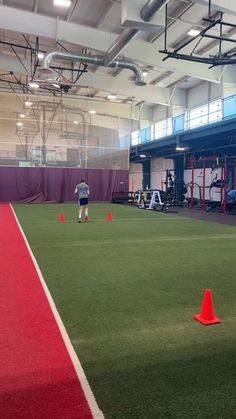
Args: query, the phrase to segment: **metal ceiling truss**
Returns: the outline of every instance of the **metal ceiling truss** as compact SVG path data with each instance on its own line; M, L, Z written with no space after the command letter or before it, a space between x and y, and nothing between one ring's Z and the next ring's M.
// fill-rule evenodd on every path
M236 29L236 25L231 23L223 21L223 12L217 12L215 16L212 16L211 4L211 0L209 0L208 7L208 18L203 18L204 23L207 25L200 33L184 42L179 46L172 51L168 50L167 44L168 32L167 16L168 10L168 6L166 3L165 10L165 28L164 45L164 49L159 51L167 56L161 61L165 61L169 58L173 58L178 60L182 60L201 63L209 65L209 69L210 68L218 66L222 66L232 64L236 64L236 58L233 57L236 56L236 40L223 35L223 28L226 26L232 29ZM215 56L203 57L193 54L201 42L205 38L214 40L219 41L218 46L218 52ZM235 44L235 50L234 48L229 51L225 53L222 52L222 42L226 42ZM194 41L198 41L192 50L190 54L183 54L179 52L187 46L193 43ZM220 32L219 36L213 35L208 33L212 28L217 26L220 28L219 31Z
M40 65L40 61L38 57L39 53L47 54L47 51L40 49L39 43L39 39L40 38L36 37L35 44L36 45L32 46L26 36L23 33L23 37L26 42L26 45L17 44L0 40L0 45L5 45L9 46L18 60L25 70L27 74L25 78L25 82L21 82L21 77L19 80L13 71L4 74L0 74L0 81L7 83L11 88L14 92L12 85L18 84L21 88L24 94L28 94L29 93L34 94L34 91L29 88L29 82L34 80L37 69ZM42 90L46 90L50 92L55 96L61 96L69 91L74 84L78 81L82 74L87 72L88 65L86 63L80 62L77 69L74 63L75 62L71 62L71 67L54 66L50 66L58 75L60 89L54 87L49 85L42 84L40 87ZM30 72L25 66L23 61L16 50L16 47L30 52ZM68 51L60 42L56 42L63 50ZM88 49L83 48L82 53L86 54ZM9 75L9 79L1 78ZM12 75L15 80L12 82ZM56 79L54 83L57 83Z

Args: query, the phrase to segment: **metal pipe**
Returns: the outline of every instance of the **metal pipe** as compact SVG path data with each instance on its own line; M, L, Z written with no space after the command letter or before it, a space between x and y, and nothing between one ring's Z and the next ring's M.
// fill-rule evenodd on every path
M104 61L105 65L110 65L113 61L121 52L127 45L137 34L140 30L128 28L123 31L113 44L104 55ZM142 8L140 12L140 16L144 21L148 22L158 10L170 0L149 0Z
M205 210L205 200L206 184L206 159L207 158L203 157L203 193L202 206L202 210Z
M140 12L140 17L146 22L150 21L154 14L159 10L165 5L166 5L169 0L149 0L142 8Z
M227 188L228 178L227 161L227 157L225 154L224 159L224 190L223 188L224 196L223 207L224 215L227 214Z
M176 53L185 47L199 37L203 37L207 31L216 26L222 20L218 19L213 22L206 28L203 30L198 34L185 42L173 51Z
M219 36L206 34L203 36L206 38L214 39L216 40L229 42L236 43L236 40L234 39L228 38L223 36Z
M128 28L124 30L113 44L105 54L104 57L104 62L107 66L113 62L113 61L121 52L127 45L137 34L139 31L135 29Z
M232 28L236 28L236 24L231 23L227 22L217 22L220 23L224 26L228 26ZM214 19L203 18L204 21L209 22L214 22Z
M183 54L161 50L159 52L168 55L161 61L165 61L168 58L173 58L188 61L197 62L214 66L223 65L236 64L236 59L229 59L213 57L211 58L206 57L190 56Z
M135 84L139 86L143 86L147 84L143 81L143 74L141 68L135 63L131 61L121 60L115 60L107 66L104 62L104 57L97 55L73 54L65 52L57 51L51 52L44 58L42 67L38 68L38 72L40 72L48 75L53 73L53 70L49 67L53 60L58 59L66 60L74 62L82 62L86 64L92 64L96 65L101 66L116 68L128 69L134 72L135 76Z
M210 64L214 65L214 63L215 59L206 57L207 58L202 57L185 55L186 54L180 54L178 53L161 50L158 52L162 53L167 54L167 57L164 58L163 61L167 59L168 58L174 58L189 61L193 61L197 62Z
M192 209L194 205L194 157L192 157L191 164L192 173L191 184L192 182L191 187L191 206L190 208Z

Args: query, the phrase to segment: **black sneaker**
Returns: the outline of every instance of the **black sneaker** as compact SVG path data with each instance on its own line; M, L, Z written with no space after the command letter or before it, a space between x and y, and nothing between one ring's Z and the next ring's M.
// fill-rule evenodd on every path
M77 223L81 223L81 219L80 218L77 222Z

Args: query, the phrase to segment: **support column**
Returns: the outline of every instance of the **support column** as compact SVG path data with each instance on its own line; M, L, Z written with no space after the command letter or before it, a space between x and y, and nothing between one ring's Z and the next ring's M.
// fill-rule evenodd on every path
M42 166L46 166L47 161L46 160L46 143L47 139L46 130L46 109L45 105L43 105L43 109L42 124L42 134L41 132L42 140L42 145L41 149L42 159Z
M177 156L174 160L175 181L175 199L177 203L180 202L182 202L183 188L184 182L184 155Z
M143 190L149 189L151 184L151 159L149 159L141 162L143 166Z

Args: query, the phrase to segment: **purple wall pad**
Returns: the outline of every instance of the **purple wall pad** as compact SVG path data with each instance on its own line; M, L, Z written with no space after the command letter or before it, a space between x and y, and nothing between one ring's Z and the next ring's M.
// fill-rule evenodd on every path
M75 185L83 178L88 182L90 189L90 201L111 201L112 196L112 192L128 191L129 185L129 170L90 169L72 168L31 168L9 167L0 167L0 202L21 202L25 203L36 202L58 202L73 201Z

